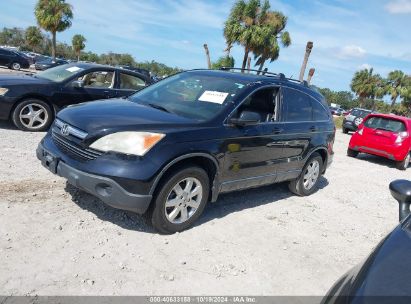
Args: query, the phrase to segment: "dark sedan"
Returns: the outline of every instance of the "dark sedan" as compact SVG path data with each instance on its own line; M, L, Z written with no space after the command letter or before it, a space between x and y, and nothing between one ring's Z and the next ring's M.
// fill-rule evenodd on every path
M47 129L55 117L55 113L65 106L93 100L127 96L141 89L150 83L150 79L141 74L136 72L108 66L93 64L78 63L64 65L52 68L34 75L29 74L23 75L0 75L0 119L11 120L19 129L29 131L42 131Z
M22 68L27 69L25 68L29 68L30 64L30 63L27 57L21 53L17 51L1 48L0 49L0 66L5 66L9 68L10 69L19 70Z
M393 196L399 203L399 212L400 224L384 239L380 243L363 263L345 274L341 279L336 282L322 302L324 304L348 304L411 303L411 290L410 286L411 278L411 264L409 261L411 250L411 218L410 214L411 194L411 181L403 180L398 180L390 183L390 189Z
M47 69L61 65L67 64L68 62L67 60L61 59L55 58L57 59L48 58L43 60L35 62L35 69L38 70L47 70Z

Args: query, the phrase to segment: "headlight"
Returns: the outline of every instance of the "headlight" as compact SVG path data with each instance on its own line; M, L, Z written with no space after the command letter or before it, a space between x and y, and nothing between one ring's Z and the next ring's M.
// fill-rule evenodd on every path
M8 91L8 89L6 88L1 88L0 86L0 96L4 96Z
M107 135L95 141L95 142L89 146L94 149L106 152L109 151L114 151L126 154L131 154L141 156L145 154L156 144L165 136L165 134L145 132L137 132L127 131L125 132L119 132Z

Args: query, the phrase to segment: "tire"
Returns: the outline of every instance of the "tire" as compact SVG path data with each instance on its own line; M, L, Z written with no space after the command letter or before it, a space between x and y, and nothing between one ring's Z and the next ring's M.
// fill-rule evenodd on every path
M342 131L344 134L348 134L349 133L348 129L347 129L343 127L342 130Z
M161 233L166 234L170 234L182 231L191 226L201 215L208 200L210 185L209 177L205 170L194 166L184 167L179 170L172 173L165 178L163 183L159 187L148 216L151 218L151 222L154 228ZM192 197L193 201L190 201L190 197L188 193L193 193L197 186L202 186L197 194ZM180 184L181 197L176 194L175 187ZM186 191L188 185L188 181L192 182L191 191ZM184 208L186 212L187 219L184 219ZM166 208L166 202L173 204Z
M302 172L298 178L294 180L289 182L289 190L293 193L299 196L307 196L315 192L317 189L318 182L322 171L323 173L323 162L322 158L319 154L315 152L311 156L307 161L303 168ZM309 167L312 168L315 167L314 171L316 174L309 176ZM310 183L308 181L307 174L309 178L315 178L315 180Z
M347 150L347 156L352 157L357 157L359 153L358 151L353 150L349 148Z
M15 126L21 130L26 131L44 131L48 129L53 120L53 112L50 106L45 102L41 100L35 99L26 99L17 104L12 113L12 120Z
M14 62L11 64L11 68L14 70L20 70L21 68L21 67L20 63L16 62Z
M396 164L396 168L400 170L406 170L408 167L410 163L411 154L409 152L406 157L405 157L403 161L397 161Z

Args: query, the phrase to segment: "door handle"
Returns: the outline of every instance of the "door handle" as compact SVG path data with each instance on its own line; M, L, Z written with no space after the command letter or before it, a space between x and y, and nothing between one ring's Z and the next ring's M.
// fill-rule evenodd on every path
M310 129L311 132L315 132L319 130L318 129L316 126L311 126Z

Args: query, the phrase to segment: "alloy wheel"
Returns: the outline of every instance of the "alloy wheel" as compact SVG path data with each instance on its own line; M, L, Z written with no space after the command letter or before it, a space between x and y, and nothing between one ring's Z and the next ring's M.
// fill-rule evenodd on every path
M20 110L19 117L20 121L26 128L36 130L34 129L39 129L43 127L48 121L48 113L45 107L39 104L35 103L31 103L26 105Z
M193 216L200 206L203 194L203 187L198 179L192 177L188 177L178 182L172 189L168 195L166 200L165 207L165 214L168 221L174 224L180 224L185 222Z
M314 159L315 160L311 161L309 165L307 166L304 174L303 185L306 190L310 190L316 183L318 179L320 171L320 166L318 161Z
M13 69L16 70L20 70L21 68L20 64L18 63L13 63L12 66Z

